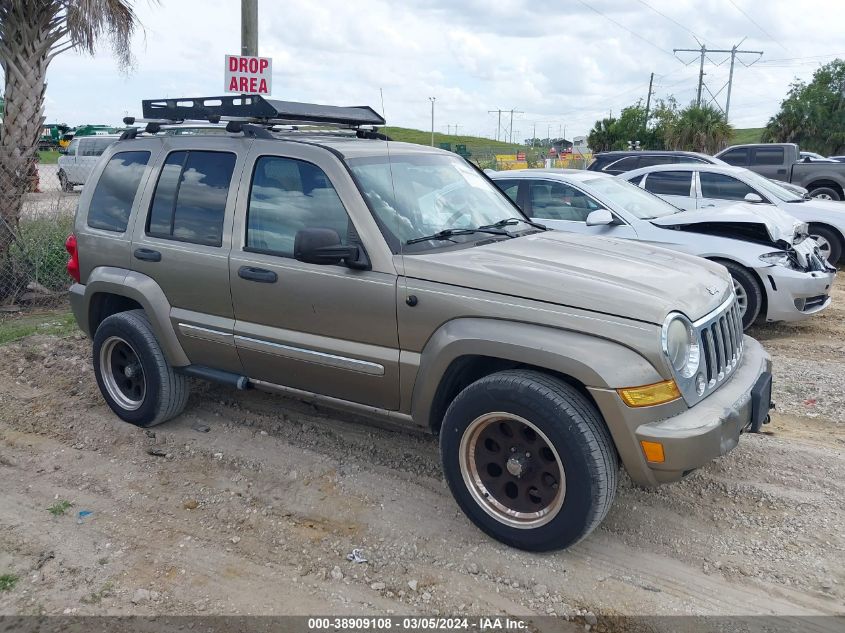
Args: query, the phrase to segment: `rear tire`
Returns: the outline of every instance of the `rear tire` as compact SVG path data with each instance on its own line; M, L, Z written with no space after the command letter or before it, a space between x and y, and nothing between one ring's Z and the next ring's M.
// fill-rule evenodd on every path
M97 328L93 342L93 361L96 380L102 394L109 406L122 420L141 427L150 427L164 422L178 415L185 408L189 390L186 376L176 373L168 363L156 338L149 320L143 310L133 310L110 315Z
M841 257L842 249L842 242L840 236L833 230L823 227L810 225L809 229L810 237L817 240L819 244L821 255L826 259L828 263L834 266L838 263Z
M842 197L838 191L829 187L818 187L809 191L809 195L813 198L816 198L826 200L840 201Z
M718 261L727 268L733 280L735 291L742 315L742 324L744 330L748 329L756 320L760 314L763 303L763 290L754 275L741 265L726 261Z
M531 551L543 551L568 547L588 535L605 517L613 501L617 485L618 457L609 433L595 407L575 388L560 379L533 370L507 370L484 377L465 388L448 407L440 434L441 454L445 477L457 502L469 519L490 536L510 546Z

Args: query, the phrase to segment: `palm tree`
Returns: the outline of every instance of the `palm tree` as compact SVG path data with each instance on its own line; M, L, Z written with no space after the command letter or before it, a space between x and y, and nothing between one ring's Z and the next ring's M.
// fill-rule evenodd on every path
M714 107L707 104L699 106L692 104L680 112L677 118L666 130L666 143L671 149L680 150L696 151L711 154L715 153L727 145L733 134L733 127L728 123L724 113Z
M607 151L611 149L616 139L614 130L617 120L612 117L604 118L595 122L594 126L588 135L588 144L594 153L602 151Z
M131 0L0 0L0 61L5 79L5 110L0 135L0 256L7 251L19 219L23 196L29 185L29 175L34 168L38 143L44 119L44 98L48 65L55 57L72 48L93 54L98 42L103 39L109 41L120 64L125 67L131 63L130 40L138 24Z

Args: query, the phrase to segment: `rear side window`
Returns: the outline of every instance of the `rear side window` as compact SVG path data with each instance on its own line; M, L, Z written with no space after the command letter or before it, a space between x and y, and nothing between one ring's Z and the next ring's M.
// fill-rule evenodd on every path
M662 195L691 196L692 171L661 171L647 174L645 185L645 189L655 194Z
M337 232L343 244L347 244L350 226L347 213L336 191L323 170L311 163L283 157L263 156L256 161L250 195L247 219L246 249L287 257L293 257L295 236L299 230L307 228L330 228Z
M650 166L676 163L678 161L675 157L668 155L644 155L639 158L638 168Z
M731 165L738 166L746 166L748 163L748 148L738 148L729 151L719 156L720 159Z
M89 208L87 222L89 227L122 233L126 230L134 199L151 153L146 151L117 152L109 160L97 183Z
M212 246L220 246L222 242L222 230L226 204L236 158L235 154L224 152L202 151L177 151L168 155L159 177L147 222L147 235Z
M610 164L602 170L604 171L616 174L635 169L639 166L640 156L629 156Z
M782 165L784 162L784 147L768 147L766 148L755 148L753 154L753 159L752 164L757 165Z
M744 200L745 196L750 193L757 193L754 189L737 179L726 175L714 173L700 172L701 191L702 197L707 198L734 200Z

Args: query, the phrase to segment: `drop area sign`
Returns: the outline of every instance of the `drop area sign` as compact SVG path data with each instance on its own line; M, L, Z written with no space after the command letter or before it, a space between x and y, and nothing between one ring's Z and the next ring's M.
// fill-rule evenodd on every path
M272 58L232 55L225 55L225 91L232 93L270 95L272 90Z

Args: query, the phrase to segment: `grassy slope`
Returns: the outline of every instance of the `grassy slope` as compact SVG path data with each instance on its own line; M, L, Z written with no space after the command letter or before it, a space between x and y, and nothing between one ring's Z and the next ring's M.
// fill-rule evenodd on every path
M480 137L456 135L449 135L435 132L435 147L444 142L451 142L453 151L457 144L465 144L469 150L475 155L487 153L509 154L526 150L525 145L513 144ZM384 127L379 130L388 135L392 140L427 145L431 144L431 134L427 131L396 127ZM752 128L736 129L730 144L759 143L764 128Z
M38 151L39 159L41 164L53 164L57 163L58 158L60 155L58 151L48 150L50 151Z
M435 147L444 142L451 143L453 151L457 144L464 144L473 155L487 153L512 154L526 149L524 145L508 143L480 137L457 135L450 135L434 132ZM389 136L392 140L426 145L431 145L431 133L427 131L396 127L385 127L378 130Z
M736 129L733 137L731 140L731 145L755 143L759 143L764 128L754 128Z

